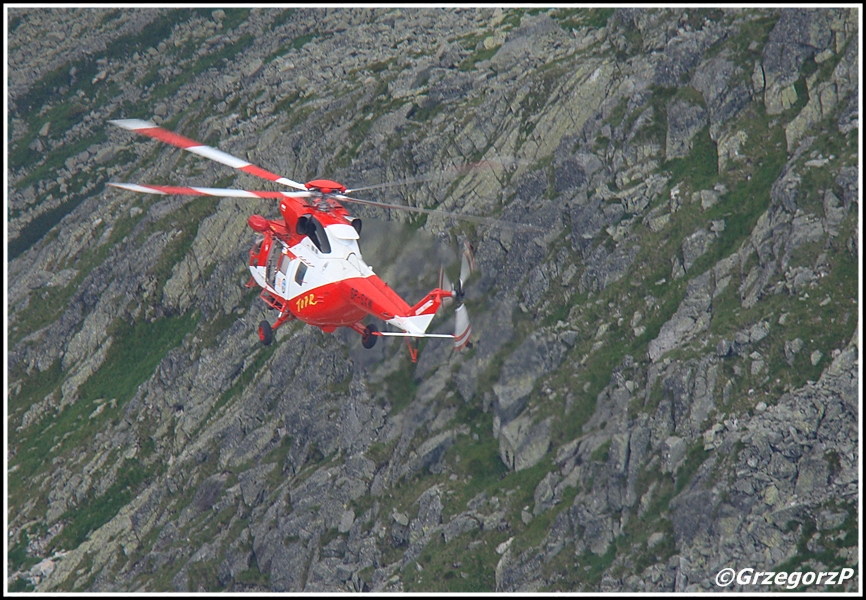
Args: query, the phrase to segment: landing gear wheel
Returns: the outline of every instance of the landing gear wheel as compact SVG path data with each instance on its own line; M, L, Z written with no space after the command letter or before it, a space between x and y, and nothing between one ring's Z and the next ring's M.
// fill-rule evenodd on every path
M273 340L273 333L272 329L270 325L267 321L261 321L259 326L258 333L260 339L263 345L267 346L271 344Z
M371 324L366 327L366 332L362 336L362 344L365 349L371 349L375 346L378 336L374 335L373 332L377 332L378 330L375 324Z

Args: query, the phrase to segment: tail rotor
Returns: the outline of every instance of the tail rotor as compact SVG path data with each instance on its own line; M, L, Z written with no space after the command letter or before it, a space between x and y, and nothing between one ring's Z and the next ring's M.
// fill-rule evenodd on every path
M454 348L458 350L470 345L471 325L468 312L463 302L465 291L465 283L476 269L472 245L466 240L461 259L461 268L458 282L451 283L444 269L440 266L439 277L439 288L446 290L450 288L452 297L443 299L443 306L448 304L455 303L455 321Z

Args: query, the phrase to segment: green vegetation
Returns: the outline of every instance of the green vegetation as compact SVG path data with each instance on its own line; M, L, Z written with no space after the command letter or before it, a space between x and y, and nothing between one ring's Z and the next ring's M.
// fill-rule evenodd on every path
M500 47L498 45L491 48L484 48L477 50L471 55L462 61L458 67L458 70L465 72L474 70L476 63L488 60L494 56Z
M495 589L494 571L490 568L488 555L493 553L491 546L503 542L504 534L482 536L482 545L477 548L469 549L468 544L471 534L462 534L446 545L440 535L426 545L418 559L408 564L403 570L404 587L408 593L421 592L437 592L460 593L485 592ZM421 565L422 571L416 574L416 564Z
M791 572L812 570L815 564L821 565L829 571L837 571L851 566L850 560L843 557L839 552L846 548L855 548L858 543L859 521L857 508L852 504L838 504L834 502L825 507L831 510L848 513L845 519L840 525L819 531L815 519L810 517L801 521L792 521L788 523L789 530L798 530L800 535L797 544L797 554L775 567L777 571ZM804 592L812 590L812 586L801 585L793 592ZM842 586L836 586L827 591L843 592Z
M210 53L204 56L193 65L190 73L190 77L194 76L205 71L214 66L222 66L223 63L230 63L238 53L244 50L253 43L255 39L252 34L246 33L239 38L236 42L224 45L221 49L213 53ZM154 95L154 99L165 97L172 95L181 83L186 82L183 78L169 81L164 87L159 89Z
M408 364L401 364L402 368L399 368L385 378L385 394L391 406L390 414L394 415L406 408L414 398L418 388L419 381L414 376L413 371ZM404 357L400 362L409 363L409 359Z
M703 442L700 440L690 447L682 464L678 467L675 478L675 482L674 495L678 495L692 479L698 469L709 456L709 452L703 449Z
M276 50L269 55L265 60L265 62L269 62L277 57L285 54L290 50L300 50L305 45L313 40L322 36L324 34L314 31L294 38L289 41L284 43Z
M591 453L590 458L593 461L603 463L607 463L609 456L609 451L611 443L611 439L609 439L600 445Z
M683 182L688 189L697 190L712 188L718 177L718 157L716 144L711 139L709 133L709 127L707 126L697 133L692 140L692 150L688 157L671 159L663 164L663 168L669 171L671 180L678 182Z
M121 508L129 503L143 484L153 477L156 470L154 466L146 468L136 458L125 461L118 471L116 480L102 495L83 499L79 506L65 513L60 520L66 523L63 531L51 540L54 549L70 549L78 547L90 534L113 518Z
M240 393L247 388L268 361L273 355L278 345L275 343L269 346L261 347L256 347L252 356L252 360L247 364L245 363L243 370L231 386L224 392L219 397L210 410L207 417L203 419L200 426L203 427L209 423L214 417L220 413L221 409Z
M52 458L68 455L74 449L93 442L91 431L102 429L108 421L118 418L125 403L132 398L140 385L148 379L168 351L178 345L186 334L192 331L198 320L197 313L157 319L149 323L142 320L129 323L121 319L114 323L107 333L114 340L104 363L78 389L78 399L61 411L44 417L38 422L12 435L10 441L21 449L9 465L18 467L9 475L10 504L21 500L20 494L25 493L29 479L50 467ZM41 392L50 388L57 389L65 376L60 370L58 361L44 383L32 383L19 397L36 400ZM88 427L82 427L82 423L89 423Z
M104 182L99 182L95 189L89 192L76 194L72 196L66 201L54 208L44 212L32 220L19 236L9 241L7 248L9 261L16 258L42 238L67 215L71 213L81 202L95 194L101 193L104 188Z
M585 27L594 29L601 28L606 26L610 18L615 12L615 8L559 8L549 12L550 16L567 32Z
M272 21L270 25L270 29L273 30L277 29L283 25L291 20L294 14L297 9L290 8L282 10L276 18Z
M228 8L230 9L224 9L225 17L222 21L223 31L231 31L247 20L251 9ZM203 11L207 9L198 9Z
M30 534L38 535L39 531L39 526L33 525L26 529L22 529L15 544L11 546L8 552L8 562L9 566L12 571L18 570L23 571L27 570L41 560L41 558L29 556L26 551L30 541ZM20 587L27 584L25 580L18 579L15 583ZM22 589L19 591L28 591Z
M88 56L73 62L66 63L45 75L29 87L27 93L21 96L15 104L21 114L35 113L37 109L59 99L63 95L62 88L68 88L67 93L75 94L80 90L88 97L95 97L95 85L92 80L100 68L94 57ZM114 57L121 60L132 57L134 53L141 53L167 39L178 24L187 20L196 13L190 9L173 9L164 11L158 17L139 32L121 36L108 43L103 55ZM69 73L74 66L76 70L75 83L70 83Z

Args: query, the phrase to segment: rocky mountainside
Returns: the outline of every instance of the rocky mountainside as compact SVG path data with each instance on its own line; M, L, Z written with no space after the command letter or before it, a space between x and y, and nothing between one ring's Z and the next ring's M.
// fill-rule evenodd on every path
M8 8L7 589L53 592L337 591L713 591L722 568L794 572L856 570L837 586L800 584L796 590L858 591L860 383L859 9L366 8L142 9ZM467 238L475 245L478 270L466 293L475 342L469 351L453 353L447 340L423 342L415 365L402 342L384 339L367 351L353 331L329 333L296 322L280 328L271 347L259 344L255 325L270 314L254 290L246 289L250 213L277 215L268 201L140 195L105 186L111 181L263 189L261 180L109 125L114 118L145 118L300 182L326 176L354 187L411 179L415 183L368 191L364 197L533 224L536 233L350 207L366 221L361 243L366 261L399 293L413 303L435 285L439 264L456 271L455 249ZM432 329L453 328L447 310ZM728 590L767 590L767 586L734 584Z

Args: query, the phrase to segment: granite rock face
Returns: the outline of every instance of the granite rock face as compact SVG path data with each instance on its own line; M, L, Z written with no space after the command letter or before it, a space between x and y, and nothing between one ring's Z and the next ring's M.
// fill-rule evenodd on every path
M724 568L772 571L855 571L839 586L806 585L805 592L859 590L859 210L858 166L859 24L856 8L593 8L9 8L8 73L8 585L10 591L111 593L194 592L703 592ZM473 324L472 348L454 353L450 340L426 339L413 365L402 340L384 339L366 351L355 332L288 323L263 347L255 325L274 316L246 284L253 233L245 223L250 214L276 215L270 200L139 195L105 185L114 182L264 189L268 182L114 128L108 119L146 118L298 182L324 176L365 190L363 198L532 224L531 232L357 205L346 208L363 219L363 258L396 292L413 304L436 285L440 264L453 276L464 239L475 245L478 273L467 282L465 302ZM452 331L453 315L445 308L430 329ZM728 590L755 592L767 587L733 584Z

